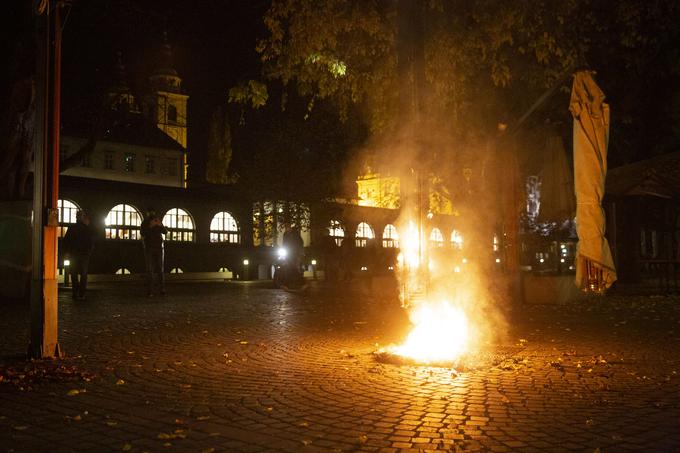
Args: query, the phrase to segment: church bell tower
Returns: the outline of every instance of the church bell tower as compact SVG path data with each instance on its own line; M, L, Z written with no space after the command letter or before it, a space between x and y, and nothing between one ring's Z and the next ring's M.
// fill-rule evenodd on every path
M148 80L148 93L145 98L143 111L146 117L150 119L160 129L184 148L187 149L187 103L189 96L183 93L181 86L182 81L174 67L172 48L168 42L166 33L164 33L163 44L152 73ZM185 182L187 179L188 168L185 154L183 165Z

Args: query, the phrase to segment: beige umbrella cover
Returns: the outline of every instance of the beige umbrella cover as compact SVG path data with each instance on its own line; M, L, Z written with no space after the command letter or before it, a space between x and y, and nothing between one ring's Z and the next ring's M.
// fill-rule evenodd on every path
M574 118L573 132L575 189L577 204L576 217L577 233L579 238L576 260L576 285L585 290L601 293L611 286L616 279L616 273L608 242L604 236L605 230L605 218L601 203L604 193L607 164L607 154L610 113L608 104L604 102L605 96L593 79L591 71L580 71L575 74L573 84L569 108Z

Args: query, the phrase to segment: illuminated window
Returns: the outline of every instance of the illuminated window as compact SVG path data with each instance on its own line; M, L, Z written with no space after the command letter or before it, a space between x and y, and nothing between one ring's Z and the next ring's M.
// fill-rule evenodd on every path
M129 269L125 268L120 268L114 273L117 275L126 275L131 274L131 271Z
M66 233L68 229L68 225L76 223L77 220L76 215L79 209L76 204L68 200L63 200L59 199L57 207L58 207L58 220L59 224L58 231L58 237L63 237Z
M135 240L140 239L140 234L141 216L138 210L132 206L125 204L119 204L111 209L107 215L105 221L105 237L108 239Z
M329 235L334 239L337 246L340 246L345 236L345 232L340 221L334 220L330 220L330 226L328 227L329 231Z
M357 247L365 247L370 239L374 239L375 237L373 230L366 222L362 222L358 225L355 236L356 240L355 243Z
M126 153L124 157L124 170L127 172L134 172L135 164L135 154L133 153Z
M188 242L192 242L194 238L194 223L188 212L178 208L172 208L164 215L162 222L164 226L168 229L168 233L166 239L170 241Z
M493 251L495 252L499 251L499 241L498 236L494 234L493 239ZM452 237L452 242L456 243L453 240L453 235ZM462 242L462 237L461 239L461 244ZM455 233L455 230L454 231Z
M399 238L397 230L395 226L391 224L385 226L382 237L382 241L383 247L388 248L399 248L399 241L398 243Z
M171 274L181 274L185 272L180 268L176 267L177 268L172 268L170 271Z
M238 225L234 217L229 212L223 211L217 213L213 218L210 225L210 242L223 242L236 244L240 243L240 235Z
M444 239L440 229L436 227L432 229L430 236L430 241L434 247L443 247L444 243Z
M456 249L462 249L463 243L463 238L461 234L457 230L453 230L451 236L451 240L452 246ZM494 251L498 250L497 249L497 238L498 237L494 236Z

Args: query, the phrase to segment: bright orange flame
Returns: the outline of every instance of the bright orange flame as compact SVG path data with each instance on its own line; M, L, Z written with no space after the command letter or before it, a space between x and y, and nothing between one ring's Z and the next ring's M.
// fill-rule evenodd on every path
M420 238L416 227L414 221L409 221L409 224L403 237L401 240L401 252L398 257L398 262L401 267L406 267L410 269L416 269L420 266L419 245Z
M468 320L464 312L446 300L439 303L423 302L412 310L410 317L414 327L403 344L391 347L390 352L425 363L438 362L447 362L456 360L467 351L469 339Z

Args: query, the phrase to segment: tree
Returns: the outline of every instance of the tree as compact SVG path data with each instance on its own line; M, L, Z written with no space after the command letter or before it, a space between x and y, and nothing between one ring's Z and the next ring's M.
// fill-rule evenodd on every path
M208 135L208 157L206 171L206 178L207 182L215 184L229 184L234 182L239 178L233 172L230 167L232 159L231 130L225 110L219 106L214 112L210 120Z
M456 142L458 150L495 134L496 124L518 118L546 90L578 67L588 66L599 71L609 97L619 103L613 130L623 132L641 106L641 92L650 92L650 87L640 81L620 76L624 72L655 68L653 78L668 83L678 79L677 49L679 4L670 0L623 0L615 3L592 0L574 0L539 2L528 0L483 0L472 2L461 0L381 0L359 1L325 0L322 7L314 0L275 0L264 19L270 35L257 45L264 64L264 76L293 86L312 103L319 99L331 99L343 116L351 107L359 108L374 132L393 136L402 126L398 124L399 92L405 88L399 74L399 8L413 7L423 24L417 34L422 41L424 84L420 86L418 96L427 115L428 130L436 130L448 143ZM568 78L561 82L562 93L546 105L544 115L568 121L566 96L571 82ZM614 155L618 144L622 149L628 136L613 136ZM654 120L638 120L651 126L659 125Z

